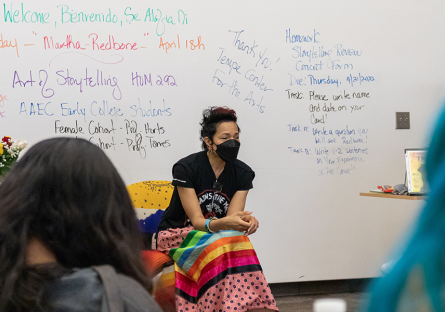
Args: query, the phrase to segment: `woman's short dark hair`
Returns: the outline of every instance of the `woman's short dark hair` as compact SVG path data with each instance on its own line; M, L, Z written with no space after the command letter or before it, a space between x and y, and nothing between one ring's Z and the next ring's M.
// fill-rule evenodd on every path
M237 119L236 112L228 107L211 107L204 110L203 115L202 121L200 122L201 128L200 135L200 139L202 142L202 149L206 151L207 147L204 141L204 138L207 137L212 141L215 134L217 130L218 125L224 122L235 122L236 124ZM238 131L240 131L238 124Z
M26 267L26 258L27 244L31 237L42 241L56 257L59 268L81 268L106 264L113 266L117 272L128 276L136 280L149 291L150 283L140 255L142 240L136 216L125 185L112 163L100 148L83 139L65 138L56 138L42 141L31 147L15 165L0 186L0 311L12 310L16 311L39 310L45 303L45 296L41 294L45 284L55 277L44 270L39 271L38 267Z

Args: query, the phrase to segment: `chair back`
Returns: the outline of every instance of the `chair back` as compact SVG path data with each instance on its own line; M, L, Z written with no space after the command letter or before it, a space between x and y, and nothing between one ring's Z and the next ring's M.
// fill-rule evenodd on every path
M155 180L143 181L126 186L128 191L140 223L140 227L144 235L145 247L147 249L156 249L153 245L153 236L156 232L160 221L165 209L169 206L174 187L170 181Z

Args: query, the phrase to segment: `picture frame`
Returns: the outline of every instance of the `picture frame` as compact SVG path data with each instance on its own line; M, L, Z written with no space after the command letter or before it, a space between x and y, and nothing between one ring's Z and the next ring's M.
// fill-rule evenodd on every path
M409 195L423 195L429 193L429 189L426 177L425 166L425 162L427 150L425 149L405 149L406 173L406 181Z

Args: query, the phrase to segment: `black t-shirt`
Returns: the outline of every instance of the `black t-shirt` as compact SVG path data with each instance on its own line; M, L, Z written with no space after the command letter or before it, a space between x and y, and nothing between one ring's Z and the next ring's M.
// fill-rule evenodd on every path
M172 184L175 186L169 207L165 211L158 227L158 231L162 231L170 228L181 228L191 225L185 212L178 193L177 186L185 187L194 189L198 198L203 215L207 220L210 216L220 218L225 217L231 200L235 193L240 190L248 190L253 188L252 182L254 178L255 174L252 169L240 160L236 160L232 162L226 162L224 169L217 180L208 158L206 151L202 151L188 156L178 161L173 167L173 175ZM213 186L216 181L222 184L222 192L213 191Z

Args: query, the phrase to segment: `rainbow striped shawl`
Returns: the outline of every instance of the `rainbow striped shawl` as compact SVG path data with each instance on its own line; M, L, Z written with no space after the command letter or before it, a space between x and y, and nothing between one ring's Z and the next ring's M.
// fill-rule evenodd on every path
M206 232L193 230L186 237L179 248L170 249L169 255L175 262L176 293L189 302L196 303L205 292L211 287L217 284L228 275L247 272L262 271L260 264L252 245L249 240L242 232L234 231L222 231L218 233L211 234Z

